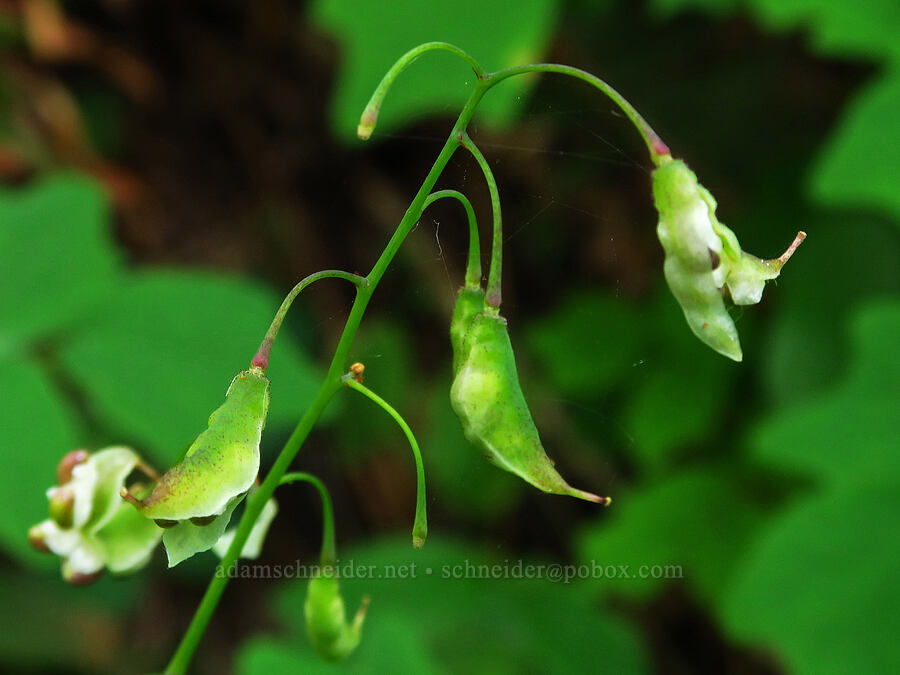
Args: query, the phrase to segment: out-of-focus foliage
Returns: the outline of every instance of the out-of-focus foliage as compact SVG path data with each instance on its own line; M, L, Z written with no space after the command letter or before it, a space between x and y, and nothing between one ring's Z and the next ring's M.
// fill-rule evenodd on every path
M363 640L348 666L356 673L445 673L468 672L515 673L525 672L568 673L584 668L586 664L602 664L604 670L627 675L646 672L647 663L630 631L617 619L597 609L579 584L537 579L476 578L478 574L489 576L489 566L510 567L518 562L485 555L476 547L431 536L424 549L413 554L407 540L389 539L347 552L337 566L348 570L351 578L341 578L342 593L353 608L364 593L372 598ZM236 671L242 675L255 675L279 671L334 672L334 666L321 661L302 638L305 581L285 582L277 600L278 613L287 632L281 637L260 637L243 646ZM524 560L523 566L547 564L540 560Z
M810 176L811 195L822 204L881 208L900 218L900 193L896 188L896 178L900 160L896 115L900 100L900 8L894 0L874 0L859 6L838 0L654 0L654 6L666 16L681 9L698 7L718 13L739 11L750 12L776 31L800 27L810 31L814 46L824 54L874 60L884 71L852 104L842 124L820 153L818 164Z
M2 475L3 507L0 511L0 546L25 560L35 560L22 535L42 512L43 493L61 456L74 447L92 442L83 425L76 426L76 405L107 425L102 444L124 440L153 453L163 466L175 459L203 427L206 417L221 399L235 372L248 365L279 300L272 292L255 283L209 272L160 270L122 271L109 235L107 208L98 187L87 179L62 175L44 179L19 194L7 188L0 197L2 227L3 304L0 310L3 362L9 379L0 408L8 468ZM272 425L293 424L298 406L311 399L317 382L311 364L288 340L280 343L271 370L282 384L274 392L283 401L272 405Z
M359 117L380 78L400 55L420 43L431 41L450 42L468 51L489 71L539 60L551 37L557 12L557 0L496 0L487 6L479 0L400 0L390 3L361 4L355 0L316 0L311 6L311 16L318 25L335 36L341 48L341 70L331 107L335 133L348 138L354 137ZM389 132L402 123L433 112L453 113L465 100L474 78L472 70L457 56L439 52L426 56L395 83L379 118L378 134ZM517 102L527 90L528 82L518 81L491 94L480 109L480 118L498 123L508 122L519 107Z
M206 416L220 404L235 373L247 367L279 302L275 293L253 282L198 270L184 271L162 269L137 271L122 281L99 313L64 345L59 358L66 369L80 381L106 423L149 450L163 462L173 461L204 427ZM277 379L272 389L271 424L293 425L298 410L312 400L318 381L310 362L286 341L273 355L270 373Z

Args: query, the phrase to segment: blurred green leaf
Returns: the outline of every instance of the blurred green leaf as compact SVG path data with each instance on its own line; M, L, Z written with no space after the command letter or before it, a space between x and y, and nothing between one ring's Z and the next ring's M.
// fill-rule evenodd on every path
M116 281L119 268L118 257L109 236L106 202L99 186L86 178L73 174L62 174L38 180L24 188L0 188L0 301L0 359L27 341L69 326L87 310L103 301Z
M900 26L900 10L895 0L872 0L859 4L848 3L844 0L653 0L652 6L660 15L669 15L687 9L696 9L718 14L740 11L751 12L774 30L787 30L806 29L811 31L815 45L823 52L845 56L875 57L891 54L900 55L900 44L896 39Z
M826 144L810 177L811 196L823 203L847 206L874 206L900 218L900 191L896 190L895 178L900 167L900 145L897 141L897 111L900 105L900 5L894 0L873 0L863 3L849 3L844 0L751 0L745 3L734 0L655 0L654 6L660 14L667 15L684 8L695 8L718 13L749 10L772 30L807 29L815 47L823 53L848 58L862 58L884 63L886 71L878 80L871 84L851 103L841 123Z
M53 562L54 571L52 576L5 569L0 587L0 605L8 610L0 613L0 662L5 672L14 673L104 673L121 672L123 660L127 660L127 633L130 623L126 617L141 597L145 580L138 577L116 578L106 575L88 589L66 585L59 577L58 559L48 556Z
M897 574L897 561L900 557L900 541L895 530L900 519L897 476L807 500L778 519L759 541L741 569L736 582L723 599L726 624L739 640L775 649L790 673L817 675L853 673L888 673L900 671L900 643L895 639L900 629L900 578Z
M61 360L68 372L74 375L101 417L126 438L154 452L157 458L169 463L205 428L209 414L221 404L232 378L248 365L280 302L272 293L251 281L198 271L155 270L136 273L123 282L88 328L73 335L60 352ZM293 425L314 396L319 383L315 370L284 333L274 348L268 375L272 381L269 425Z
M647 668L634 636L621 622L600 612L579 584L553 583L545 579L477 578L481 565L496 564L514 571L519 560L492 560L471 547L431 538L422 551L413 551L405 538L383 541L352 552L340 565L352 564L358 574L341 580L342 592L352 612L364 592L373 598L359 650L342 666L329 666L328 671L425 673L486 672L496 673L602 671L627 674L645 672ZM270 640L252 640L240 655L238 672L244 675L269 672L272 665L289 666L293 670L308 666L314 672L324 671L323 665L316 666L303 632L304 581L285 584L278 602L285 625L292 627L291 641L278 644ZM401 569L408 570L408 578L385 578ZM366 578L359 578L360 566L366 566ZM525 560L520 569L534 561Z
M330 674L343 670L364 675L380 675L384 673L413 673L427 675L445 672L436 661L435 657L428 653L424 627L418 624L413 617L386 610L378 621L367 620L363 630L363 642L370 641L378 645L377 649L369 650L364 658L350 657L344 666L327 662L300 642L292 643L267 637L251 639L239 651L236 672L240 675L266 675L279 672L301 672L309 675ZM347 611L351 618L357 608L350 606Z
M481 519L495 518L508 511L523 492L524 483L513 475L499 470L486 459L478 448L465 439L460 421L452 409L449 398L450 376L449 371L437 382L445 384L432 392L430 403L430 428L423 447L423 458L429 482L434 483L442 508Z
M866 88L853 102L846 113L842 124L832 136L824 148L812 177L812 191L815 198L826 204L838 204L854 206L876 206L891 214L900 222L900 192L897 188L897 176L900 171L900 142L898 138L898 111L900 107L900 56L887 76ZM893 34L895 43L899 44L900 25L896 25Z
M681 451L706 439L720 420L720 416L728 401L728 388L737 366L709 349L692 335L675 300L664 288L660 309L656 312L654 329L659 337L656 348L647 350L647 356L632 370L631 391L623 412L623 428L632 440L632 447L638 454L637 459L647 468L656 470L668 464Z
M625 300L601 292L576 292L568 296L560 306L531 324L526 331L526 344L542 364L550 382L564 395L593 396L610 389L634 372L634 367L646 345L646 331L639 308Z
M770 297L774 310L765 344L760 350L760 374L768 404L779 408L807 400L823 389L831 386L845 374L848 361L848 335L837 327L845 325L848 315L857 304L870 298L900 293L900 232L886 221L875 222L870 218L850 213L831 213L819 211L809 214L810 236L786 269ZM850 274L837 274L834 270L853 270Z
M524 3L513 0L494 1L489 8L477 0L434 0L427 2L404 0L387 4L373 3L363 5L351 0L316 0L310 9L315 23L335 36L342 49L342 63L331 105L331 119L338 134L344 138L354 137L361 113L382 76L403 53L421 43L431 41L448 41L468 51L489 71L539 60L549 41L555 22L557 0L533 0ZM425 56L400 77L392 88L379 117L377 133L385 133L410 120L425 114L437 112L456 116L474 82L473 70L456 56L442 51ZM518 78L492 91L479 109L483 118L499 125L509 120L517 109L517 102L532 82Z
M900 299L872 301L857 313L851 324L853 361L845 378L839 385L819 397L791 408L780 409L758 426L750 438L755 456L779 467L808 472L830 483L834 483L887 474L900 479L900 454L895 438L900 398L900 358L897 348L900 331Z
M669 581L664 578L639 578L642 565L652 574L654 566L661 566L660 576L666 576L666 566L679 566L683 580L699 597L712 604L743 555L745 546L764 519L767 509L758 496L758 489L745 467L722 466L693 469L675 474L630 493L617 494L613 506L600 522L590 526L581 534L578 546L580 562L605 566L628 565L631 577L601 578L592 583L603 594L612 592L647 599ZM680 579L677 571L671 570L670 577Z
M870 0L857 4L849 3L844 0L750 0L749 5L772 29L785 29L806 28L811 29L816 47L826 53L844 56L878 57L890 54L900 55L900 44L897 40L897 35L900 30L900 7L895 0Z
M10 359L2 364L6 381L0 413L0 427L3 431L4 470L0 474L0 543L3 549L25 563L57 567L59 562L55 557L39 554L32 550L27 541L27 529L48 517L47 489L55 484L56 466L64 454L76 447L76 436L69 410L51 383L34 364Z

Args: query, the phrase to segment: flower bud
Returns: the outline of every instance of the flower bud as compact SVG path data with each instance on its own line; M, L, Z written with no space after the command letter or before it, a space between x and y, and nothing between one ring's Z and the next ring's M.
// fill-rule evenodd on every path
M49 504L49 511L51 519L61 528L68 529L72 527L74 518L75 495L72 489L66 486L51 489Z
M61 486L69 482L72 478L72 472L75 466L87 461L89 457L89 453L87 450L79 449L70 452L63 456L58 465L57 470L57 484Z
M91 585L97 581L103 574L102 568L100 571L89 573L85 573L74 571L65 567L63 569L63 579L72 586L86 586Z
M324 658L331 661L338 661L346 658L355 650L361 640L361 631L369 602L367 596L363 599L352 623L347 623L344 601L340 594L338 581L332 567L319 570L310 580L304 609L307 633L313 648Z
M47 543L45 535L42 529L38 524L30 528L28 534L28 540L33 549L42 553L52 553Z

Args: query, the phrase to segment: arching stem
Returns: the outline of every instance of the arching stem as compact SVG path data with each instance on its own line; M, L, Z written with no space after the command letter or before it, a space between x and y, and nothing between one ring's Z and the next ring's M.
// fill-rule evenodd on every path
M423 206L423 211L431 204L442 198L453 198L458 200L462 205L466 213L469 229L469 250L465 281L466 286L474 288L480 287L482 275L480 253L480 241L476 217L470 200L462 193L456 190L448 189L431 193L426 199Z
M586 82L598 89L613 101L624 113L636 128L643 138L654 164L659 165L663 159L671 154L670 150L660 137L630 103L617 91L602 79L584 70L566 65L545 63L540 63L514 67L491 73L488 77L491 87L510 77L523 74L539 72L556 73L571 76Z
M444 42L428 42L415 47L407 52L397 60L384 76L374 92L362 114L357 131L358 138L366 141L371 135L375 128L381 107L389 89L398 76L414 61L422 55L430 51L441 50L450 52L460 57L468 63L479 80L485 79L485 72L478 62L469 54L457 46Z
M353 374L348 374L342 379L345 385L361 393L379 406L395 420L405 434L410 445L414 456L417 476L417 500L412 537L414 547L421 548L424 544L427 534L426 493L424 467L419 447L411 429L399 413L383 399L356 379Z
M486 290L486 303L495 310L499 308L502 298L502 215L497 184L492 171L485 157L466 132L461 132L459 136L459 143L470 152L478 164L485 177L489 190L492 209L493 228L490 270Z
M296 482L306 482L313 485L319 493L322 506L322 542L320 556L320 563L323 568L333 566L336 562L336 547L334 521L333 506L329 491L325 485L317 476L304 472L292 472L284 475L279 482L279 485L285 485Z
M277 312L261 344L251 362L251 367L259 368L264 371L267 369L272 347L286 315L296 297L307 287L317 281L327 278L337 278L349 281L358 287L365 287L368 283L366 278L358 275L337 270L323 270L309 275L296 284L285 298Z

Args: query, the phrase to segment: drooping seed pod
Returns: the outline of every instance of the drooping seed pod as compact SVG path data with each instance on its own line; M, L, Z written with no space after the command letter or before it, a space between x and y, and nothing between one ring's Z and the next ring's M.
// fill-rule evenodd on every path
M344 601L340 594L339 584L333 567L324 566L319 568L309 582L304 609L306 622L306 629L310 642L318 654L329 661L339 661L350 655L360 643L362 628L369 602L365 596L352 622L347 622Z
M269 380L258 367L237 374L228 389L225 402L210 415L208 428L200 434L187 451L183 459L164 474L148 496L140 500L122 496L131 501L145 517L157 520L178 522L194 519L194 525L209 524L217 516L221 515L250 489L259 471L259 445L269 406ZM215 544L216 536L207 548Z
M673 294L681 306L688 324L697 337L716 351L736 361L742 361L742 353L736 328L726 308L724 294L726 287L733 302L739 305L755 304L760 302L765 282L778 276L782 268L806 235L801 231L786 252L775 260L762 260L742 251L737 238L731 230L716 219L716 200L698 181L696 176L683 161L667 158L653 173L653 191L655 204L659 213L658 236L665 252L664 275Z
M544 492L571 496L608 505L610 499L573 488L558 473L544 450L520 386L506 321L502 316L486 311L472 317L461 351L461 362L451 389L451 403L461 421L466 437L484 451L488 459L498 466L517 475Z

